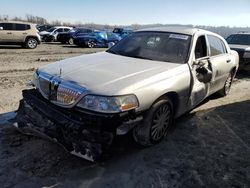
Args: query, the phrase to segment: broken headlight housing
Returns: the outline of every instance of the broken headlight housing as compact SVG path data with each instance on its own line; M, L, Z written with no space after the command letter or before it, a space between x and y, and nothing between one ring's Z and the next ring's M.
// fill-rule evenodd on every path
M114 113L123 112L137 108L139 105L138 101L136 96L131 94L132 95L116 96L105 96L91 95L87 95L76 105L79 107L84 109L91 110L99 112L108 113Z

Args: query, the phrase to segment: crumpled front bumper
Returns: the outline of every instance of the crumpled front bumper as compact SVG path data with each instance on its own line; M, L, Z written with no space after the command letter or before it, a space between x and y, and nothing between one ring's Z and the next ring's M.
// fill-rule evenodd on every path
M22 132L26 134L33 134L44 137L57 142L72 154L76 155L85 159L92 161L97 161L112 143L116 128L120 124L120 120L114 116L107 115L101 116L94 114L88 114L78 113L72 109L66 110L50 103L41 97L35 89L23 91L23 98L20 102L19 108L17 112L17 116L12 120L14 126L18 128Z

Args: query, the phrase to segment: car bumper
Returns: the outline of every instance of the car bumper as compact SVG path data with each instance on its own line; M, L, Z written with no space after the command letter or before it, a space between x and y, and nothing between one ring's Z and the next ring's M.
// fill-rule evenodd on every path
M13 121L14 126L18 128L21 132L38 135L49 139L55 141L65 148L70 153L91 161L97 161L112 143L113 139L116 134L123 134L135 126L141 119L139 118L131 119L128 114L98 114L90 112L80 112L77 110L72 109L68 110L64 109L50 103L41 97L39 93L35 90L23 90L23 99L20 104L16 118Z

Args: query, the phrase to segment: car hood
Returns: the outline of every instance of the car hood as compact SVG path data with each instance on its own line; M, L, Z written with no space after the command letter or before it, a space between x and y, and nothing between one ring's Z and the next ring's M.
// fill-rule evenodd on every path
M135 83L142 82L147 79L158 74L180 66L180 64L174 63L163 62L148 60L133 58L117 55L105 52L101 52L92 54L84 55L68 59L53 63L40 68L39 71L44 72L50 75L56 76L60 76L61 80L72 82L76 84L86 88L94 93L103 94L121 94L121 90L123 90L128 87L132 88Z
M230 48L234 50L239 50L250 51L250 46L248 45L243 45L229 44Z
M50 32L44 31L40 32L39 31L39 35L46 35L50 34Z

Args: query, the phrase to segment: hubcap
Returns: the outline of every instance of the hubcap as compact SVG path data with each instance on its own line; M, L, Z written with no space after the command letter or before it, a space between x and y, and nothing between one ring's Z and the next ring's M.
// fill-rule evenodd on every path
M28 44L29 47L31 48L35 48L37 44L36 40L32 39L29 39Z
M69 39L69 44L73 45L72 44L74 43L72 38Z
M94 42L93 41L89 41L88 44L89 47L92 48L95 46Z
M169 127L171 118L171 112L170 108L168 104L163 104L158 108L153 117L151 131L151 137L154 141L158 141L163 137L166 135L168 127Z

